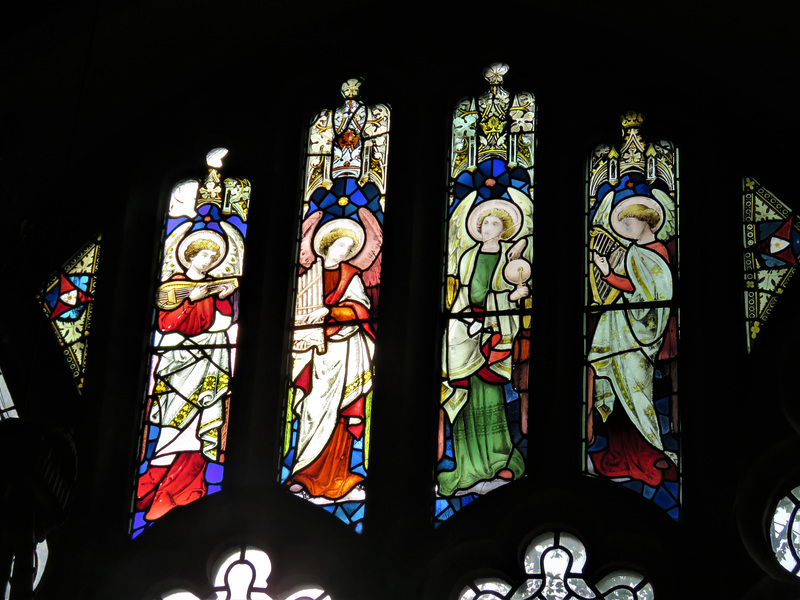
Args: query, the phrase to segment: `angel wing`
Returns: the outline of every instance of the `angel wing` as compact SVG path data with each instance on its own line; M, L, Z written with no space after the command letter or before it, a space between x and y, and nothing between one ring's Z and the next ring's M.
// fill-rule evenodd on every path
M448 245L445 304L448 310L452 307L458 292L459 281L458 276L459 261L464 252L476 243L469 235L467 227L467 218L477 197L477 191L473 191L459 203L451 215L448 227L447 245Z
M657 238L664 241L674 237L676 226L675 220L676 212L675 204L673 198L668 194L659 189L653 189L652 192L655 198L659 201L663 208L664 212L664 223L657 233Z
M192 221L187 221L176 228L168 237L165 243L161 275L161 281L168 281L171 277L177 273L182 273L183 269L179 263L177 257L177 250L179 245L192 225Z
M514 202L520 209L523 217L523 221L520 230L514 238L514 240L526 239L527 244L521 256L529 262L533 262L533 246L531 238L533 231L533 202L530 196L514 188L508 188L509 195Z
M620 237L615 233L611 225L611 214L613 206L614 191L611 190L601 199L592 221L589 237L589 251L588 258L589 280L593 303L599 305L605 305L614 303L621 292L607 283L591 258L594 251L606 257L612 269L616 272L624 271L624 258L627 247L631 245L631 241Z
M365 231L365 240L363 248L354 258L350 260L350 264L363 271L367 271L373 264L381 251L383 236L382 230L380 224L371 211L363 207L358 210L358 215Z
M607 237L610 237L619 246L626 248L630 246L632 241L621 237L616 234L611 224L611 213L613 209L614 190L607 193L600 201L591 223L592 228L601 229Z
M477 191L473 191L465 198L460 202L451 215L448 227L448 248L447 275L457 277L459 260L465 251L476 243L469 235L467 228L467 218L474 203L477 197Z
M244 240L239 230L232 225L224 221L220 221L220 226L226 235L228 243L227 254L219 265L207 273L212 277L216 278L238 276L242 276L242 271L244 251Z
M301 238L299 258L299 262L301 266L301 273L309 268L314 262L316 258L313 248L313 240L316 229L323 217L323 213L321 210L313 213L304 220L301 229Z
M362 272L362 279L365 285L369 290L380 284L380 279L382 260L382 253L379 253L375 260L369 268Z
M601 199L597 209L592 220L592 226L602 228L607 230L611 230L610 221L610 216L612 207L612 203L614 195L614 190L610 191Z

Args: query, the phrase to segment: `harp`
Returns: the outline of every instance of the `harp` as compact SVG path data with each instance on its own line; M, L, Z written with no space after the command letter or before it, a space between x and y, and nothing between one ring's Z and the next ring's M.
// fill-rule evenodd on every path
M293 351L300 352L308 350L313 346L317 347L319 352L324 352L325 347L323 327L308 328L306 319L310 314L324 306L323 271L322 262L316 259L309 268L299 276L295 308L295 327L293 335ZM302 340L305 344L299 344Z
M590 253L589 268L589 280L591 288L593 305L605 305L613 303L621 292L612 286L604 280L600 271L595 265L591 258L594 252L606 257L613 272L619 273L623 270L619 266L624 264L625 248L620 241L601 228L596 227L591 230L589 237L589 249Z

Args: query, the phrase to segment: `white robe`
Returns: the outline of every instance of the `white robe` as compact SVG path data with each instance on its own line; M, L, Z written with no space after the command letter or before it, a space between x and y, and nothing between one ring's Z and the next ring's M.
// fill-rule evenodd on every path
M616 400L620 400L625 411L637 429L648 442L659 450L663 450L658 419L654 406L653 391L654 361L663 343L671 311L667 305L655 306L645 304L657 301L668 301L672 299L673 287L670 267L663 257L653 250L633 244L627 250L625 262L626 272L634 288L632 292L623 292L624 300L630 303L645 303L628 309L611 308L602 314L593 338L588 360L595 372L595 407L605 420L614 409Z
M178 347L163 352L159 357L155 372L156 386L161 379L166 386L166 391L159 394L157 389L151 411L151 421L160 425L161 429L152 461L152 465L169 465L177 452L200 451L210 460L216 461L218 457L220 429L223 423L223 397L227 394L230 369L229 340L226 333L231 327L232 318L217 312L210 330L191 336L175 332L164 334L155 342L158 347Z
M311 385L307 395L300 387L295 387L293 409L299 416L299 427L295 462L292 473L297 473L317 459L329 442L341 412L372 390L372 361L375 345L360 325L344 325L335 334L326 337L325 352L320 352L316 347L296 357L293 373L295 379L310 361L311 365ZM370 303L361 277L357 274L352 277L339 301L350 301L358 303L369 309ZM355 416L350 421L358 420Z

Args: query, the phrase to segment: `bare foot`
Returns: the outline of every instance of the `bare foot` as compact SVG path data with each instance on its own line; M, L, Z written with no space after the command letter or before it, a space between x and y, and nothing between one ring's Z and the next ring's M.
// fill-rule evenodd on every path
M502 479L507 480L513 479L513 472L509 469L502 469L504 470L499 471L497 475L498 477Z

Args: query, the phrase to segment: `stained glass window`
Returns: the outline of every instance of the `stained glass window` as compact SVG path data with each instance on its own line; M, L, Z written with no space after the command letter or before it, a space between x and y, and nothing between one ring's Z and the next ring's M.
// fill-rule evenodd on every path
M797 268L800 255L800 226L790 208L752 178L747 176L743 181L743 233L744 253L745 313L747 333L747 348L750 353L757 336Z
M305 187L302 205L292 343L280 480L290 492L318 505L361 532L365 506L364 483L368 470L376 323L378 313L390 112L387 105L366 106L359 98L361 81L352 78L342 85L343 105L335 110L324 110L312 120L308 140Z
M454 110L445 260L444 308L447 322L443 342L441 395L435 489L435 521L437 525L477 498L526 474L526 434L531 323L527 310L531 308L531 283L535 99L528 91L512 95L501 86L509 66L497 62L483 71L490 89L479 97L462 99Z
M620 570L609 573L595 585L585 579L583 573L587 560L586 550L582 542L572 534L561 532L549 532L536 537L528 546L524 558L524 569L527 577L516 586L497 578L485 578L476 580L460 592L459 600L516 600L520 599L543 600L559 600L570 598L585 600L599 598L618 600L652 600L654 596L653 588L640 573L630 570Z
M272 564L266 552L254 547L248 546L229 551L217 564L213 580L214 600L272 600L271 596L267 594L268 580L272 570ZM330 596L319 587L309 587L275 600L331 600ZM186 591L176 590L160 595L156 600L202 600L198 596Z
M2 372L0 370L0 421L20 418L14 404L9 390ZM46 540L37 543L34 553L33 561L34 573L33 590L37 587L43 575L46 565L49 552ZM11 569L9 576L8 583L6 584L4 598L9 600L11 592L11 585L15 560L12 556Z
M43 576L46 566L49 554L49 548L46 540L37 543L34 551L33 560L33 567L34 571L33 580L33 591L37 588ZM9 574L9 579L6 585L4 596L5 600L10 600L11 596L13 575L14 571L15 557L12 557L11 570Z
M800 507L800 487L796 487L778 502L773 514L770 535L771 547L780 565L785 569L796 576L800 576L800 515L798 511Z
M598 146L589 161L587 217L587 306L585 321L587 374L585 404L586 472L613 480L655 502L675 519L679 514L680 451L678 434L677 375L678 310L674 288L678 273L678 242L677 151L669 141L646 142L639 131L644 120L640 113L629 112L621 118L624 137L620 149L606 145Z
M220 171L227 149L217 148L207 155L208 174L204 181L190 180L179 183L173 189L165 225L158 286L154 302L156 316L149 361L149 372L135 494L132 527L133 537L177 506L186 505L221 489L230 399L229 384L234 372L238 331L238 289L243 266L250 186L246 179L221 179Z
M2 372L0 370L0 421L11 418L17 418L18 414L13 402L11 395Z
M40 302L66 357L69 367L79 391L83 388L88 349L88 340L96 286L100 252L100 236L83 247L55 273L49 279L38 296Z

